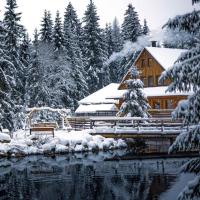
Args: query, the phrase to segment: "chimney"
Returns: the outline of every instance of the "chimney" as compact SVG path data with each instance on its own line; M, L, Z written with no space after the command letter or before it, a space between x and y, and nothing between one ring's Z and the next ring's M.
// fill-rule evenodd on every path
M151 41L151 46L153 47L157 47L157 41Z

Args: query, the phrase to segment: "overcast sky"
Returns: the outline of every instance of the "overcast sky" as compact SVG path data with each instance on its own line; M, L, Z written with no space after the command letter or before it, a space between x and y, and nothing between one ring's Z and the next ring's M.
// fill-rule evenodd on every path
M171 17L173 17L178 14L182 14L191 11L195 9L200 9L200 6L195 6L195 7L191 5L191 0L93 0L97 7L98 13L100 17L100 23L103 28L106 22L112 22L115 16L117 17L120 23L122 23L125 10L126 10L129 3L132 3L139 15L139 17L142 23L144 18L146 18L148 23L149 27L154 30L160 27ZM28 30L28 32L32 34L34 29L40 25L41 18L43 14L44 9L50 10L54 17L57 9L59 10L63 17L64 10L70 0L16 0L19 7L18 11L22 12L22 23ZM82 18L87 5L89 2L89 0L71 0L71 2L77 11L79 18ZM1 11L0 15L0 19L2 19L6 0L0 0L0 9Z

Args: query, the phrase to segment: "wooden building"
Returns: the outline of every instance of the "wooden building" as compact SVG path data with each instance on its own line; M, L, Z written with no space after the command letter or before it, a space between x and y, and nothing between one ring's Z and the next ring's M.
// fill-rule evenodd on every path
M137 58L134 64L140 72L140 78L144 84L144 92L148 99L148 101L151 107L150 114L155 117L162 115L165 117L170 115L169 114L177 105L180 100L186 99L192 92L185 93L177 91L172 93L166 92L168 86L171 82L171 80L167 80L163 82L159 83L159 78L163 72L173 66L173 65L180 55L187 50L181 49L175 49L152 47L145 47L142 51ZM123 96L127 90L126 82L130 77L130 72L128 72L123 78L120 84L112 83L105 87L99 90L85 98L79 101L79 106L75 112L75 116L115 116L123 102Z
M161 110L167 110L174 109L177 105L179 101L187 98L190 93L182 93L178 91L173 93L166 93L167 87L171 82L171 80L166 80L163 82L159 82L159 78L163 72L173 66L173 65L183 52L187 51L183 49L171 49L167 48L149 47L145 47L142 51L137 58L134 64L140 72L140 76L139 78L143 81L144 85L144 93L146 94L149 103L152 109ZM130 78L130 72L127 72L119 86L118 90L123 90L127 89L125 81ZM119 101L118 107L120 107L123 101L121 98Z

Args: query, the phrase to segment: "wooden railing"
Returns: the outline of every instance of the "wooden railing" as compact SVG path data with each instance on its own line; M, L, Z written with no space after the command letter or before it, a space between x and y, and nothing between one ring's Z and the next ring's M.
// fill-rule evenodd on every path
M170 118L146 118L124 117L97 117L83 118L75 117L73 118L69 118L68 120L70 124L74 130L91 129L95 129L100 131L104 129L111 129L115 129L115 131L122 131L127 129L131 132L141 132L139 133L146 132L158 132L162 133L171 132L175 132L179 133L180 131L185 129L185 130L190 128L186 126L185 127L181 120L178 120L174 121Z

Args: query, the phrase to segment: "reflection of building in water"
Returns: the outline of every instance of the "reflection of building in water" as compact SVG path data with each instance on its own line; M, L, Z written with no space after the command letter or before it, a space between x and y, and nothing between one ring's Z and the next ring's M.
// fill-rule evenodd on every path
M50 158L44 161L42 159L34 162L30 160L23 164L23 166L17 166L17 163L9 167L8 173L0 175L0 185L2 189L0 193L0 199L9 199L13 200L20 199L46 199L50 200L61 199L69 200L73 199L77 200L82 199L89 200L98 199L96 200L111 199L117 199L115 200L128 199L134 200L152 199L168 189L175 180L176 178L176 174L174 170L178 170L178 168L183 163L171 163L170 168L168 166L170 162L163 162L149 161L145 163L142 163L138 161L121 161L89 163L82 164L80 161L70 165L67 159L61 162Z

